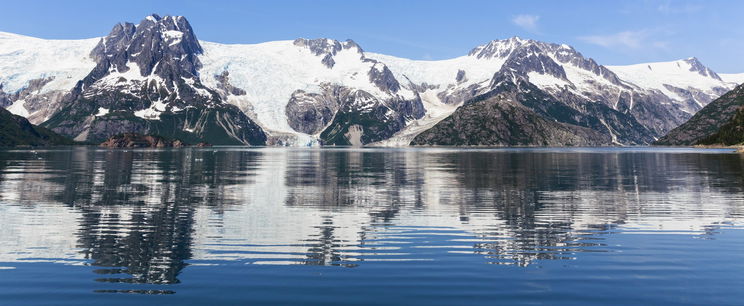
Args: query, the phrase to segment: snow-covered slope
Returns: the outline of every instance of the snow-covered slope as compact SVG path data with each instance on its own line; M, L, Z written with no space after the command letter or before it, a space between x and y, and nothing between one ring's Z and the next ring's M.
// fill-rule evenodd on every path
M255 113L257 120L270 132L301 134L290 127L286 113L287 104L294 93L299 90L309 93L321 93L323 84L340 85L367 92L378 98L387 99L399 94L406 99L414 99L417 95L411 90L404 89L394 94L381 88L371 81L368 75L372 69L382 70L384 65L375 61L365 60L365 55L361 48L351 41L341 42L326 39L325 44L331 48L338 46L337 50L323 50L302 44L300 40L294 41L279 41L256 44L223 44L201 41L205 53L199 57L203 66L199 72L206 85L215 87L218 82L217 76L228 70L232 85L246 91L246 95L240 96L229 95L228 101L242 108L246 111ZM333 64L329 67L323 59L330 54Z
M724 81L737 84L741 84L744 83L744 73L739 73L741 74L719 74L719 75Z
M28 87L33 80L40 80L38 88L33 88L35 94L47 94L46 100L55 100L50 94L56 92L65 92L71 89L95 67L95 61L89 57L91 51L101 38L95 38L79 40L48 40L2 32L0 32L0 91L7 93L16 93L23 89ZM33 123L41 123L49 114L42 115L38 120L34 120L34 113L49 109L45 107L39 107L35 105L23 105L27 102L24 96L18 96L7 109L15 114L30 118ZM58 101L49 101L53 103Z
M731 82L723 79L717 74L703 65L695 58L666 62L647 63L623 66L606 66L624 80L644 88L657 90L676 101L692 99L700 108L689 110L693 113L735 86Z
M3 86L3 90L7 92L14 92L21 89L27 85L29 80L50 77L56 77L44 87L42 91L57 90L69 90L95 66L95 61L88 56L100 39L95 38L80 40L48 40L2 32L0 32L0 82Z

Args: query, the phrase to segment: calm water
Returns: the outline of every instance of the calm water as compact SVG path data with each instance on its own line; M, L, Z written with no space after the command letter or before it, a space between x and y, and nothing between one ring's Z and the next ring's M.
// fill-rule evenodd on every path
M0 305L45 304L257 304L589 304L742 304L744 295L744 156L720 150L623 149L403 150L328 150L216 148L172 150L102 150L93 148L0 152Z

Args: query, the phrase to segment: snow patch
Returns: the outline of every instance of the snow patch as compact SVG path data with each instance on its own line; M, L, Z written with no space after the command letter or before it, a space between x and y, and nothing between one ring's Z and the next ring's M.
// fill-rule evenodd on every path
M109 113L109 109L101 107L99 107L97 113L93 116L100 117L107 115Z
M169 46L171 46L180 43L184 34L183 32L174 30L167 30L169 31L162 32L162 36L165 40L169 42Z
M152 120L159 120L161 113L166 111L167 104L160 101L153 101L150 107L145 109L134 112L134 115L143 119Z
M24 106L25 100L15 100L13 104L7 107L6 109L12 113L23 117L27 117L30 115L29 113Z
M548 74L543 74L535 72L529 72L528 75L529 82L541 88L550 87L563 87L570 84L565 81Z

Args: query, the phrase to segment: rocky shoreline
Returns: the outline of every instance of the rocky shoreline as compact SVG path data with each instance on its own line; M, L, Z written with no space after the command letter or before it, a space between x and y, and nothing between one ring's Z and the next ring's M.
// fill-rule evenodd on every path
M100 147L115 148L178 148L191 146L191 145L180 140L176 139L169 139L164 137L153 135L145 135L133 133L125 133L120 135L112 136L98 146ZM209 143L201 142L193 145L197 147L207 147L211 146Z

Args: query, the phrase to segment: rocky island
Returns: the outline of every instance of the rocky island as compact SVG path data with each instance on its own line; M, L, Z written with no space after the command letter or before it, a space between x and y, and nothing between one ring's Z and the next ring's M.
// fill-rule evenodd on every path
M100 144L101 147L116 148L176 148L185 147L190 145L178 139L171 139L160 136L152 135L145 135L133 133L126 133L114 136L109 138L104 142ZM194 145L198 147L204 147L211 146L209 143L201 142Z

